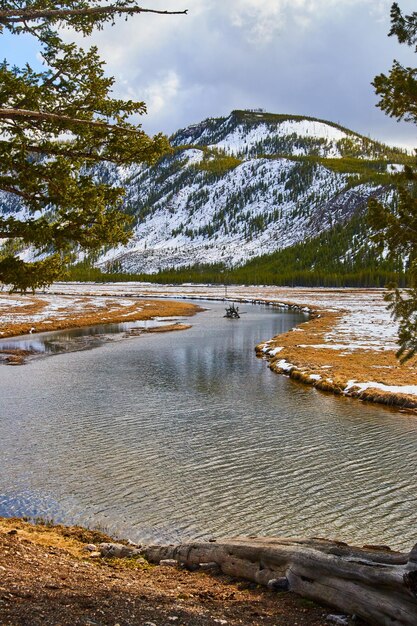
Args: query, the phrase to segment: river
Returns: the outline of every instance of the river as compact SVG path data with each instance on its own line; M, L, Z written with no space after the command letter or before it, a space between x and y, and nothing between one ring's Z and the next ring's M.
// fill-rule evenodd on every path
M206 303L208 310L190 319L193 327L183 332L147 335L118 341L103 342L99 348L33 359L21 367L0 366L0 515L25 515L93 526L143 542L176 542L184 539L243 534L328 537L359 544L381 543L408 550L417 540L415 515L417 462L417 418L404 413L322 393L272 373L253 351L256 344L288 329L305 319L301 314L279 312L270 307L244 305L241 320L224 319L224 304ZM72 342L72 334L59 333L64 343Z

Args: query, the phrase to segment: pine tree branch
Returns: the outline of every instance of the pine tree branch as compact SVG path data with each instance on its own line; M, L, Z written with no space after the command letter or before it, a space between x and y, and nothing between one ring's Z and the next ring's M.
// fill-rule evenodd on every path
M83 159L95 162L113 162L117 163L118 161L97 152L85 151L74 149L71 146L71 142L60 147L50 145L42 147L28 144L25 148L26 153L31 154L35 154L55 156L60 156L68 158Z
M46 201L48 199L39 195L35 196L34 194L28 193L21 190L16 187L9 185L3 185L0 181L0 190L4 192L10 193L16 195L29 202L44 200ZM0 237L2 236L0 232ZM8 235L3 235L6 236Z
M188 9L180 11L175 11L148 9L134 6L130 7L118 7L114 5L74 9L58 9L40 10L26 9L6 10L0 11L0 23L6 24L17 23L27 20L34 21L41 19L63 19L71 17L84 16L108 16L126 13L130 15L140 13L149 13L161 15L183 15L188 13Z
M12 204L12 212L16 213L22 203L29 213L22 221L9 217L0 217L0 238L19 238L24 245L32 245L47 254L57 251L64 252L76 247L93 252L105 245L127 244L130 232L130 221L122 209L123 189L114 186L111 180L95 176L89 166L103 161L124 164L153 162L169 149L168 139L161 134L151 138L138 126L129 122L130 116L146 113L145 103L111 98L114 77L106 77L96 46L86 52L74 43L65 44L56 28L60 25L67 26L88 37L95 28L102 29L105 23L113 24L117 17L129 17L139 13L162 15L185 15L188 11L173 11L142 8L139 4L142 0L0 0L0 35L7 28L12 35L31 34L41 42L46 71L35 72L28 63L22 71L4 61L2 71L3 101L0 105L0 190L21 200ZM50 283L58 278L66 260L60 254L36 263L26 263L12 253L0 262L0 280L21 291ZM51 209L51 215L34 218L37 210Z
M126 126L113 125L105 122L94 120L89 120L80 118L76 118L61 114L50 113L39 111L33 111L24 109L6 108L0 108L0 119L11 120L18 120L25 118L28 120L49 121L54 122L67 122L73 124L80 124L93 127L105 129L112 132L116 131L117 132L137 134L137 129L125 127Z

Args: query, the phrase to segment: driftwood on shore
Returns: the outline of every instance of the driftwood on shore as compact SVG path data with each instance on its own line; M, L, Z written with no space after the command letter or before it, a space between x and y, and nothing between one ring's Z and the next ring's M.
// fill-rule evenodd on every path
M158 563L162 560L173 559L179 563L192 568L203 563L216 563L223 573L239 578L244 578L277 590L288 589L306 598L330 605L345 613L358 615L371 624L381 626L417 626L417 544L409 554L394 552L385 547L373 547L355 548L343 543L316 539L256 538L239 537L200 543L195 542L172 546L147 546L141 552L150 562Z

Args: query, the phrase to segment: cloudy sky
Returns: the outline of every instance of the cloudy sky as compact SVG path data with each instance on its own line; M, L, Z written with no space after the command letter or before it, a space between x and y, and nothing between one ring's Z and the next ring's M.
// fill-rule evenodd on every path
M142 119L143 127L150 133L161 131L168 133L205 118L227 115L232 109L259 107L271 112L303 114L335 121L361 133L391 143L417 148L417 135L415 126L388 119L376 106L377 99L370 82L377 73L388 71L394 58L408 65L416 65L417 58L411 49L388 37L390 0L149 0L141 5L154 9L189 10L188 16L166 16L138 15L125 22L122 18L115 25L95 34L92 40L99 48L107 63L108 71L117 78L117 95L145 101L148 106L148 115ZM6 42L8 58L13 44L14 55L19 61L32 51L29 42ZM398 0L402 9L409 13L416 9L415 0Z

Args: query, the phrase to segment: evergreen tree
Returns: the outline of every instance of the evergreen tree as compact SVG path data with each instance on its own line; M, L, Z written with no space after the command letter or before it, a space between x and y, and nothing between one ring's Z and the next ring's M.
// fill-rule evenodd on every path
M39 71L27 64L20 69L8 59L0 63L0 191L20 199L12 204L15 209L0 217L0 238L19 242L21 247L31 247L40 257L39 261L28 263L20 259L14 250L19 249L19 245L5 247L0 253L0 281L21 291L46 285L60 277L69 255L75 250L96 251L103 246L127 242L129 235L129 218L120 210L123 190L115 187L98 173L97 164L102 163L125 165L141 162L152 163L170 148L166 137L160 134L150 139L140 127L129 122L130 115L146 113L145 103L111 98L114 79L105 75L104 66L95 47L85 50L72 43L64 43L59 34L59 27L68 26L86 37L119 15L131 16L136 13L187 13L151 10L138 6L136 0L117 0L109 5L97 0L5 0L0 3L0 36L7 32L17 39L21 34L30 34L38 40L44 67Z
M375 237L381 248L386 248L392 256L401 254L408 268L413 288L404 293L397 288L392 287L387 297L392 315L399 323L399 340L400 348L397 355L403 363L417 354L417 177L416 168L407 166L402 174L394 176L398 189L398 202L395 208L385 206L375 200L371 200L369 204L370 223L376 232ZM417 68L403 67L398 61L394 61L389 75L381 74L375 78L373 84L380 99L378 106L390 116L400 120L405 120L417 124ZM404 16L396 2L391 7L391 30L389 34L397 37L399 42L415 47L417 53L417 12Z

